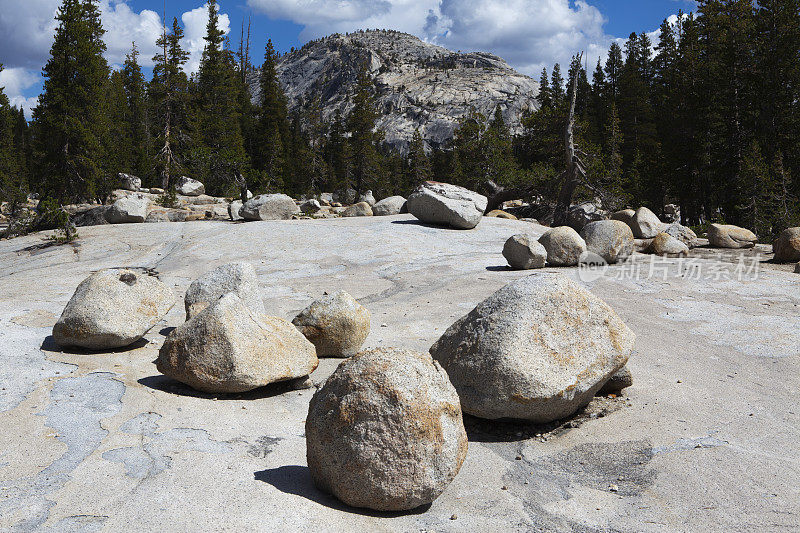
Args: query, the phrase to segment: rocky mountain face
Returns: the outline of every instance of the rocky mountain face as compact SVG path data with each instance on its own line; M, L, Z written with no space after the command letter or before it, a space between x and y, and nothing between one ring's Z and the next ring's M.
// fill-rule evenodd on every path
M278 67L279 78L285 89L291 111L297 111L315 100L320 104L323 120L330 121L338 109L345 117L352 108L352 94L361 68L366 64L376 83L378 108L381 114L377 126L384 131L386 144L404 152L417 128L430 147L442 147L450 141L459 122L473 107L488 118L492 117L497 106L501 108L505 120L513 132L520 130L520 120L524 111L535 109L539 85L536 81L515 71L502 58L486 53L459 53L425 42L411 35L393 31L377 30L344 35L337 34L312 42L282 57ZM249 79L254 102L261 98L257 70Z

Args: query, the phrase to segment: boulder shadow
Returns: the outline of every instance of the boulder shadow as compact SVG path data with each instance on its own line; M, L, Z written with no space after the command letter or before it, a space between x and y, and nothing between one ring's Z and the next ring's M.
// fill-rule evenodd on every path
M461 232L466 231L453 228L447 225L434 224L430 223L423 222L419 220L413 219L415 220L396 220L391 222L392 224L405 225L412 225L419 226L427 228L443 230L447 230L457 232Z
M465 428L470 442L498 443L523 441L560 431L579 427L586 419L584 407L570 417L543 424L537 424L523 420L507 419L491 420L483 419L464 413L463 418Z
M422 514L430 508L430 503L409 511L385 512L362 508L356 508L345 504L333 496L318 489L313 483L308 466L291 465L255 472L253 477L259 481L267 483L284 493L303 497L313 502L335 510L372 517L385 518L392 518Z
M516 270L507 265L501 265L499 266L490 266L486 267L486 270L492 272L511 272Z
M159 334L165 337L169 336L176 328L171 326L170 327L166 327L162 328L159 332Z
M43 341L40 347L41 350L58 353L63 353L77 355L89 355L103 353L122 353L135 350L147 346L149 343L148 339L143 338L129 345L120 348L97 350L93 350L77 347L62 347L56 343L53 336L49 334Z
M235 400L243 400L247 401L264 399L279 396L286 393L300 390L294 385L298 380L275 383L246 392L240 393L209 393L196 390L185 384L163 375L154 375L136 380L139 384L151 389L179 396L226 401ZM300 382L307 378L299 378Z

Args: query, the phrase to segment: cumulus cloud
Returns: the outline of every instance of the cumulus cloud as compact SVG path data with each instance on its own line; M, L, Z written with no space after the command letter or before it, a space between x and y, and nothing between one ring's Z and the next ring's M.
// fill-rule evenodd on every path
M185 70L189 73L198 71L202 53L205 47L205 43L204 38L206 34L206 27L208 23L208 11L207 4L184 13L181 18L184 28L184 38L182 41L182 45L185 50L189 52L190 58L186 65ZM220 13L219 18L219 28L227 35L230 30L230 19L228 15L224 13Z
M17 67L5 69L0 73L0 87L8 97L13 106L24 109L28 117L30 117L30 112L38 103L38 97L27 97L21 96L29 89L37 85L40 81L40 77L37 72L23 68Z
M584 50L590 63L605 55L612 38L603 31L604 17L598 9L583 0L572 2L568 0L248 0L249 5L273 18L290 20L304 26L302 38L311 39L335 32L344 32L364 28L390 28L408 32L455 50L472 51L490 51L503 57L522 72L535 76L543 66L549 66L556 62L567 63L573 54Z

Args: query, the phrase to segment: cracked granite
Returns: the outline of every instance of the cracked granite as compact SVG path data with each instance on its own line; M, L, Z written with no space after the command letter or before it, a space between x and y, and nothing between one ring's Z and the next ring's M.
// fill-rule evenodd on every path
M635 382L619 399L597 399L582 415L554 430L527 425L470 423L470 449L462 471L442 496L425 512L386 515L348 508L313 487L305 463L304 421L312 391L273 386L243 395L202 395L157 375L153 362L166 334L183 320L180 304L134 348L101 354L62 352L49 337L51 327L79 282L97 269L127 265L152 269L181 296L192 279L225 262L243 260L254 263L268 312L288 319L323 292L346 289L370 309L374 323L365 347L394 346L426 351L446 327L507 282L532 273L507 270L501 254L504 241L524 227L538 236L545 228L516 221L486 218L474 231L456 232L422 226L405 216L235 224L208 222L85 227L76 246L37 248L41 235L0 242L0 503L0 531L272 531L778 531L795 529L800 522L800 419L796 396L800 385L800 285L796 274L766 268L752 281L683 278L677 261L669 260L665 276L616 279L617 267L585 284L614 307L637 335L636 353L629 363ZM338 361L324 359L312 378L318 385L334 370ZM580 280L575 268L561 271ZM699 259L702 265L714 266L714 259Z

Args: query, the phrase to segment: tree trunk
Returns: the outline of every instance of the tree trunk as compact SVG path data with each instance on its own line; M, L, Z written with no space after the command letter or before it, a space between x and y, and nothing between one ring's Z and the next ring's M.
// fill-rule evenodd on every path
M564 180L562 184L553 216L553 225L556 226L565 224L574 193L583 172L575 150L574 137L575 108L576 106L578 75L577 69L571 83L572 93L568 118L564 136L565 148L565 157L566 169L562 175ZM578 59L580 60L582 56L582 52Z

